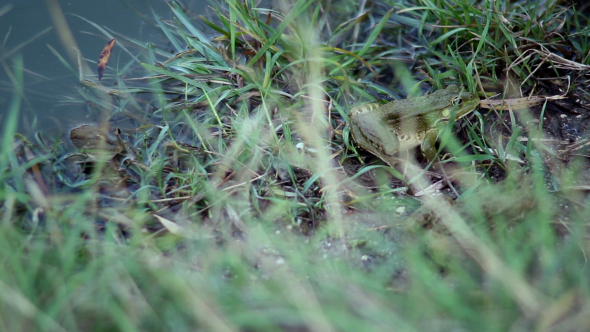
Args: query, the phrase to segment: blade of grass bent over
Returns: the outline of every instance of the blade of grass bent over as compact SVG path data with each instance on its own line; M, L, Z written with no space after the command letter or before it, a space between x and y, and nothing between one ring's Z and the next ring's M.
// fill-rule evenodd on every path
M269 48L273 46L283 33L284 29L311 4L314 0L310 0L306 3L304 3L304 0L299 0L293 8L285 18L279 25L274 32L262 47L257 53L250 61L248 64L249 67L253 67L254 63L264 55Z

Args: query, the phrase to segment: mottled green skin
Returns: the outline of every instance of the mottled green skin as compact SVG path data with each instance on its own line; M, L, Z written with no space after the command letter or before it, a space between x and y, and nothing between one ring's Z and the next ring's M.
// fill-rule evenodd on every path
M432 160L437 155L434 145L438 135L437 123L447 121L456 107L455 119L458 120L473 111L478 105L480 101L477 96L467 92L461 92L461 88L451 84L446 89L438 90L429 95L407 99L393 101L385 105L371 104L361 105L352 109L350 113L350 131L355 142L360 146L391 165L395 163L392 158L397 151L405 151L422 145L422 150L428 159Z
M74 128L70 132L70 139L72 143L80 152L88 155L91 160L111 160L115 154L122 152L124 148L117 138L102 128L90 125L84 125Z

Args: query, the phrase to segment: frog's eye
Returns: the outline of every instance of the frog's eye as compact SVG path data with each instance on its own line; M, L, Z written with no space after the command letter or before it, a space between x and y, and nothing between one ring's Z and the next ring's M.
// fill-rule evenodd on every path
M458 97L454 97L451 102L454 107L455 105L460 106L462 104L462 100L461 98L457 96Z

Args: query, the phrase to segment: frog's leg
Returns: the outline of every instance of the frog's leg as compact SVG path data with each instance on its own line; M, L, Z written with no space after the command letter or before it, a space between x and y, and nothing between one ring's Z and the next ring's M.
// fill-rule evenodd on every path
M380 158L384 159L386 161L397 152L400 145L397 135L392 129L391 127L387 126L388 123L377 116L371 115L370 112L364 111L352 115L350 123L350 129L352 134L358 145Z
M426 132L426 133L424 141L422 142L421 149L424 154L429 162L435 159L436 158L437 150L435 146L438 135L438 130L430 130Z

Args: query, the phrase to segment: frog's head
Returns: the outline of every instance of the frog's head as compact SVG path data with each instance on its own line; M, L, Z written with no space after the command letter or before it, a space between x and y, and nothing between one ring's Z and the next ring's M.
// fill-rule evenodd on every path
M477 108L480 102L479 97L469 92L461 91L461 88L455 85L450 85L445 89L439 90L432 94L431 95L436 102L436 103L440 105L438 117L436 122L443 121L448 121L454 111L455 113L455 121L467 115Z
M96 159L107 160L112 158L116 154L121 152L124 149L117 139L105 129L97 126L87 125L84 125L74 128L70 132L70 139L72 143L80 152L88 155L92 159Z

